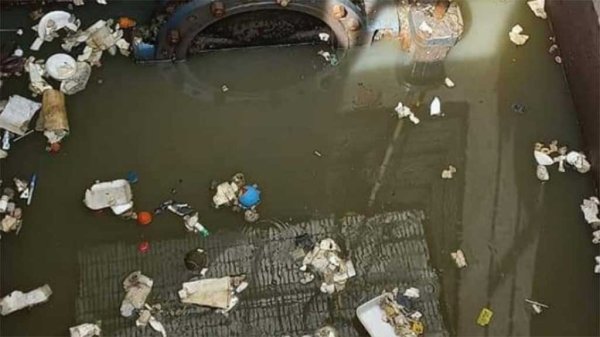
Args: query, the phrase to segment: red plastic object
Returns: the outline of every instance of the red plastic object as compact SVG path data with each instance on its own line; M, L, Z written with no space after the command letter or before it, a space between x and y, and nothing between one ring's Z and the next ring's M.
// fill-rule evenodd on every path
M152 214L148 212L144 211L137 213L137 221L139 225L143 225L144 226L149 225L152 221Z
M138 246L138 251L143 254L147 253L150 249L150 243L147 241L142 241Z
M61 144L58 142L54 142L56 143L51 143L49 147L49 152L52 153L58 153L61 149Z

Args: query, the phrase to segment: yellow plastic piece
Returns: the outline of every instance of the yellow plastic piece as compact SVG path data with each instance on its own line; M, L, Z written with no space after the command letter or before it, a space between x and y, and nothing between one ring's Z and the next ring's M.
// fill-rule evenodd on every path
M417 322L413 322L411 328L412 331L419 335L423 334L424 330L424 326L423 326L422 322L416 321Z
M483 308L481 311L477 320L477 324L478 324L481 326L485 326L489 324L493 315L493 312L490 310L486 308Z

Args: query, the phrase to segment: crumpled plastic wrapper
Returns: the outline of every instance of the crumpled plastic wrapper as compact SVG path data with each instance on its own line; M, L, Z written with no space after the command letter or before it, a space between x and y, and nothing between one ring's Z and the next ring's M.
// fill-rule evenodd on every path
M36 61L34 57L29 57L25 63L24 69L29 73L30 83L29 88L33 93L33 97L42 94L45 90L54 89L47 82L43 77L45 74L45 70L43 60Z
M529 36L524 34L520 34L523 32L523 28L519 25L518 24L514 26L513 27L509 33L509 37L510 39L515 45L520 46L525 44L529 38Z
M135 309L142 309L150 292L151 292L153 284L153 280L141 273L141 271L135 271L128 275L123 282L123 287L126 292L126 295L122 302L120 309L121 315L124 317L130 317L133 313Z
M82 62L84 61L96 66L100 66L100 61L104 51L108 51L112 55L116 55L117 49L124 56L129 56L129 43L123 39L123 32L116 23L114 30L109 27L113 24L113 20L99 20L84 31L79 31L65 38L63 44L61 45L64 50L69 51L74 47L84 42L86 43L83 53L78 56L78 61Z
M547 14L544 8L545 6L545 0L532 0L527 2L527 4L532 11L535 15L536 16L540 18L545 19L547 18Z
M64 94L71 95L77 93L85 89L89 80L91 73L91 67L88 63L84 62L77 62L77 66L75 74L71 77L61 82L60 89Z
M410 109L407 105L406 107L402 102L399 102L395 109L396 112L399 119L406 118L408 117L411 122L415 124L419 124L421 122L420 121Z
M600 201L598 198L593 196L588 199L584 199L580 207L584 215L585 220L589 224L600 226L600 218L598 218Z
M309 266L313 272L321 276L323 281L319 289L324 293L333 294L334 292L343 290L348 279L356 275L352 261L342 259L340 255L341 251L338 245L332 239L328 238L323 240L310 251L304 258L301 270L306 273ZM306 283L310 282L315 278L305 275L301 283Z
M89 323L85 323L69 328L70 333L70 337L91 337L100 336L101 334L101 329L98 325Z

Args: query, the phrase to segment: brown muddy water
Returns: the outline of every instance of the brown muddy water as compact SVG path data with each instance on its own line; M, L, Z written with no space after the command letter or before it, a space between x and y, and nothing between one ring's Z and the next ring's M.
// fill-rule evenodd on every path
M136 208L150 210L171 197L194 205L212 234L208 237L227 247L229 235L248 235L258 228L244 223L238 214L210 208L210 183L242 171L263 190L262 225L286 224L358 213L367 216L413 209L422 210L431 263L442 283L439 293L445 326L451 336L592 336L600 334L600 285L593 268L598 249L591 244L591 232L578 209L582 199L593 194L591 177L570 171L561 175L552 169L550 182L539 184L531 151L534 142L556 140L578 150L581 141L574 108L561 68L547 52L552 34L547 22L533 16L522 2L484 0L463 2L467 32L443 65L443 74L421 86L410 84L411 66L397 44L388 41L338 54L341 63L331 67L317 53L319 46L267 47L207 53L178 64L137 65L123 57L105 55L103 67L94 70L86 91L66 98L72 132L57 155L46 154L42 135L30 136L15 144L8 158L2 161L2 180L38 174L38 183L32 205L25 208L25 223L19 235L3 235L1 243L1 295L50 283L54 293L48 303L0 318L2 336L67 336L69 326L81 323L78 309L83 269L79 257L95 247L117 244L132 246L145 239L153 246L189 237L178 218L162 215L145 229L105 213L93 214L82 205L83 191L96 180L118 179L133 169L141 179L133 186ZM421 124L398 123L393 109L399 100L415 105ZM506 33L518 22L532 38L519 48L511 44ZM24 79L4 81L2 99L15 92L28 97ZM470 266L458 272L448 253L459 248L464 250ZM483 306L495 311L492 322L486 329L476 324L477 315ZM428 104L435 95L440 97L445 117L429 118ZM547 304L552 308L535 317L524 302L527 297ZM454 180L442 180L439 173L451 163L459 169ZM18 12L2 12L3 26L18 18ZM448 75L457 85L448 90L440 81ZM511 109L513 103L525 104L526 112L520 115ZM97 282L117 284L122 280L98 277ZM365 335L357 326L352 335ZM225 330L218 336L235 336ZM391 272L387 284L396 282ZM360 275L352 281L360 287ZM109 315L120 315L117 307ZM120 332L107 330L106 336Z

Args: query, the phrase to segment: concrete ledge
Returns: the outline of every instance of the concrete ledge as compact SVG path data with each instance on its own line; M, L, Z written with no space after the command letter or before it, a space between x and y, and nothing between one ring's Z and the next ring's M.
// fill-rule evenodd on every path
M547 2L547 8L555 35L563 57L563 66L578 115L587 153L590 160L597 188L600 181L600 172L599 168L600 162L600 26L597 8L600 8L600 0L591 1L552 0Z

